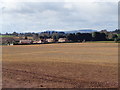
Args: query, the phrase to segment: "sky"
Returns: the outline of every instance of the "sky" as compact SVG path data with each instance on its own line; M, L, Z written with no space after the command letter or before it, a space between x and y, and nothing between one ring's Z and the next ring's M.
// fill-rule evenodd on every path
M118 1L116 0L109 0L105 1L103 0L102 2L99 0L89 0L84 1L76 0L52 0L47 1L47 0L23 0L2 0L0 3L0 27L1 33L7 33L5 32L11 33L15 31L16 32L40 32L48 30L65 31L76 30L87 29L91 29L101 31L99 30L107 29L109 32L118 28Z

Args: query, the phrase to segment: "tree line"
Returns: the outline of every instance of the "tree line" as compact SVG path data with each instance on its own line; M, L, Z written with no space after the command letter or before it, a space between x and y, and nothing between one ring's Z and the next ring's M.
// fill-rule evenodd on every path
M23 37L24 36L26 40L27 38L28 37L33 37L33 40L46 39L51 38L57 41L59 38L66 38L70 41L72 42L76 42L91 41L114 41L112 40L117 41L119 41L120 39L120 30L118 29L114 30L116 31L109 32L106 30L102 30L98 32L88 33L69 33L61 32L53 31L49 31L38 33L20 33L12 32L14 33L8 35L11 35L21 37Z
M62 32L61 34L61 32L57 32L51 33L51 34L47 32L45 32L38 34L39 33L34 34L33 37L34 40L42 39L46 39L51 38L55 40L58 40L60 38L66 38L70 41L72 42L76 42L91 41L119 41L120 39L120 35L118 34L114 34L110 32L108 33L100 32L86 33L67 33L67 34Z

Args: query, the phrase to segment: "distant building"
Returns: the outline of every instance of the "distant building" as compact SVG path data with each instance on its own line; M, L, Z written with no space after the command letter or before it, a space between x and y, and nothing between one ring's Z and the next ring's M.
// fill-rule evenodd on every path
M38 41L33 41L33 43L42 43L42 41L40 40Z
M11 45L15 45L12 43L10 44L9 45L13 46Z
M51 38L45 40L48 42L55 42L55 40Z
M19 43L22 44L31 44L32 42L32 40L20 40Z
M66 38L59 38L58 42L68 42L68 39Z
M15 43L15 42L19 42L20 39L15 37L1 37L0 40L1 38L0 44L10 44L8 45Z
M113 39L113 38L115 34L114 35L111 31L110 34L109 32L107 36L108 38L109 39Z

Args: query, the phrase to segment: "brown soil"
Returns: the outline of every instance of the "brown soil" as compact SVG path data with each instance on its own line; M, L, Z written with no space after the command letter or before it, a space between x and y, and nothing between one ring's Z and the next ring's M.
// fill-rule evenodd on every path
M93 88L97 87L108 88L114 88L118 87L118 44L116 43L68 43L61 44L51 44L33 45L13 46L3 46L3 69L2 67L3 73L3 88Z

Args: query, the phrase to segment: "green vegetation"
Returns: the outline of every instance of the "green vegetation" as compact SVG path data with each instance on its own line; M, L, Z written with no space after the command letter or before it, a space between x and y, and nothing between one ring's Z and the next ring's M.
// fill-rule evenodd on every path
M115 43L115 41L89 41L86 43Z
M65 39L65 40L61 42L70 43L74 43L78 42L81 43L79 42L84 43L84 42L93 43L119 43L120 41L120 30L116 30L111 32L112 31L108 32L107 30L102 30L100 31L98 33L98 31L90 33L79 33L81 32L73 33L58 32L56 31L47 31L39 33L20 33L12 32L14 33L9 33L3 34L5 35L0 34L0 38L1 36L3 39L2 38L3 43L2 41L3 45L5 43L9 43L9 42L13 43L14 42L18 43L20 41L18 40L25 39L30 39L30 40L38 42L40 40L43 42L41 43L45 43L49 41L46 39L53 39L54 43L58 43L62 41L60 41L61 38ZM7 37L5 38L2 37Z
M0 37L13 37L15 36L9 35L0 35Z
M118 38L120 38L120 34L117 34Z

